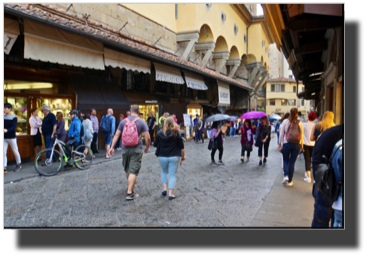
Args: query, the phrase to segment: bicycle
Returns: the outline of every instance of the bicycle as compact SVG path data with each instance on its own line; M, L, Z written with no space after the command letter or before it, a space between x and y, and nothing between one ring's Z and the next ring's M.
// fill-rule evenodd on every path
M69 159L66 154L68 153L65 143L57 139L57 134L54 135L55 140L52 148L43 150L36 155L34 163L34 167L39 174L45 176L51 176L55 175L61 171L63 167L63 162L67 163ZM91 166L93 159L93 155L91 150L88 146L80 145L76 149L71 151L71 156L73 159L73 163L75 167L81 170L86 170ZM59 147L62 153L62 154L55 149L55 145ZM43 159L40 157L46 153L46 159ZM47 157L47 152L50 152L50 157Z

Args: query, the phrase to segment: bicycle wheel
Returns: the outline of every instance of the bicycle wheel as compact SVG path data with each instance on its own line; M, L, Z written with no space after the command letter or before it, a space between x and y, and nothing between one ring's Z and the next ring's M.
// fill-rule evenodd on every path
M51 152L52 150L50 149L45 149L37 154L34 161L34 166L37 172L42 175L45 176L52 176L57 174L63 167L63 162L64 160L61 155L57 150L53 150L54 155L55 155L56 161L50 161L49 157L47 157L44 160L41 156L45 154L47 156L47 152ZM37 160L42 159L39 161Z
M91 165L93 161L93 154L90 148L90 147L84 145L80 145L72 152L72 156L74 159L74 164L78 169L83 170L88 169Z

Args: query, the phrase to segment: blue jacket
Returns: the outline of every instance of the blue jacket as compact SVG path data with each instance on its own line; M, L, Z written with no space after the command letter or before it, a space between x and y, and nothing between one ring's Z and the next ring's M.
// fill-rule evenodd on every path
M114 135L115 135L116 129L117 129L116 125L116 121L115 117L109 114L108 115L107 113L106 118L110 118L111 120L111 134Z
M69 139L70 137L74 137L74 139L76 142L77 146L78 146L81 140L80 135L82 124L79 118L77 116L74 118L73 119L69 129L68 135Z

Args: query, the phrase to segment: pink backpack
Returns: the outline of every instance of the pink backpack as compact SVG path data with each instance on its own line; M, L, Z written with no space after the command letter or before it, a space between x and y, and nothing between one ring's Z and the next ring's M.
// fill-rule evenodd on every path
M133 121L129 121L128 117L124 120L126 121L122 134L122 142L123 146L133 147L137 146L139 142L139 138L136 124L135 123L139 118L134 119Z

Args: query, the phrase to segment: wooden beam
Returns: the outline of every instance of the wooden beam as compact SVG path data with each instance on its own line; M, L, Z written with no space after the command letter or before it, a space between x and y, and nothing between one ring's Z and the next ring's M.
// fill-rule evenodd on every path
M317 87L321 88L321 80L317 81L315 81L305 84L305 88L308 90L309 88L309 90L313 88L317 88Z
M323 69L323 63L321 62L307 62L303 63L303 65L300 65L300 68L303 69L315 69L320 68L322 67Z
M327 29L340 27L344 26L344 22L343 17L335 18L330 18L326 19L326 20L321 17L319 18L309 19L295 20L290 22L286 22L286 28L290 30L291 31L311 31Z
M299 48L295 48L295 54L297 55L304 54L308 54L312 53L321 52L327 50L328 45L327 41L323 41L325 42L320 42L304 45Z

